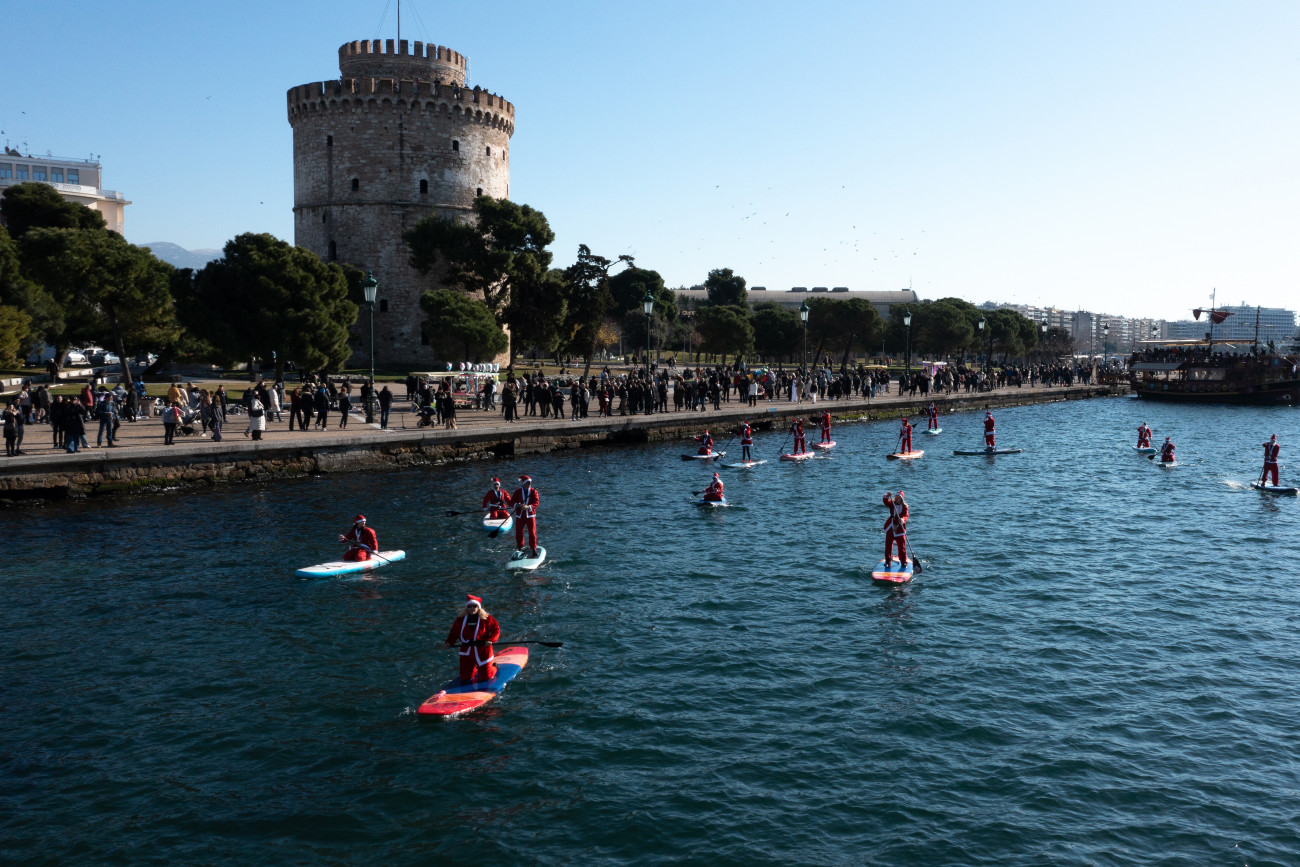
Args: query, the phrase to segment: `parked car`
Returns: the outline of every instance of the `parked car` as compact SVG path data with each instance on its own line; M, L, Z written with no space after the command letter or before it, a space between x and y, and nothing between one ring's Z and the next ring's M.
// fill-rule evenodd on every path
M63 367L67 367L86 366L89 362L85 354L77 350L68 350L64 356Z

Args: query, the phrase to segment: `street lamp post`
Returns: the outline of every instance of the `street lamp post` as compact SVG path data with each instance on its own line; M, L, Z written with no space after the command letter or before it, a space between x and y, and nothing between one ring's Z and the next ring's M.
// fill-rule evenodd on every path
M991 348L992 344L991 333L991 328L989 331L989 352L985 360L985 366L988 366L989 362L991 362ZM987 322L985 318L981 318L977 323L979 331L982 333L986 330Z
M369 308L370 342L370 369L368 397L366 403L366 414L369 424L373 419L372 402L375 398L374 390L375 368L374 311L377 295L378 281L373 277L373 273L368 271L363 284L364 297Z
M646 361L646 366L647 380L650 380L650 362L651 340L651 319L655 298L648 289L642 300L643 307L646 317L647 350Z
M912 315L909 309L905 311L903 319L906 328L905 345L905 378L910 386L910 327L912 319Z
M1045 343L1048 326L1044 323L1040 325L1040 331L1041 335L1040 342L1040 365L1045 358L1046 351L1045 348Z
M803 346L801 368L806 369L806 353L807 341L806 337L807 323L810 309L805 298L799 309L799 315L802 323L803 335Z

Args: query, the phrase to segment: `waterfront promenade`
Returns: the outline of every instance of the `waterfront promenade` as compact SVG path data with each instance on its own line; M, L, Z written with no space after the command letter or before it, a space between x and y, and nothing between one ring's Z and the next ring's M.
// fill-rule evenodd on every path
M164 445L164 428L158 416L120 424L116 447L95 447L98 422L87 422L87 438L92 447L73 454L54 448L49 425L27 425L21 455L0 462L0 498L54 497L224 480L259 479L444 461L511 456L592 445L690 438L709 427L721 448L740 419L749 420L757 433L785 430L794 416L807 417L828 407L837 423L909 415L923 429L922 409L932 398L944 413L975 409L1106 396L1118 393L1114 387L1078 385L1068 387L1010 387L988 392L909 397L892 392L878 397L795 403L785 400L761 401L753 409L739 398L705 410L602 417L593 412L585 419L561 418L525 416L514 422L504 422L501 410L458 409L456 429L417 426L418 416L406 400L395 401L388 430L364 422L364 414L354 411L346 428L338 427L339 413L330 413L327 429L288 430L289 412L279 422L271 418L260 442L244 437L248 416L230 414L220 443L205 435L176 436L174 445ZM972 423L969 439L977 443L982 431Z

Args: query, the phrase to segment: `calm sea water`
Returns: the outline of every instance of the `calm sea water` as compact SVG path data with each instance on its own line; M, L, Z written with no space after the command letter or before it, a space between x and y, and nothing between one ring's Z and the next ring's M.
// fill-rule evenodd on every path
M1300 414L1293 410L1157 407L1123 398L998 411L999 443L1027 449L1015 457L953 457L953 447L980 445L980 414L946 416L941 437L917 436L926 457L907 466L888 461L895 424L840 425L834 453L801 466L776 463L781 434L759 438L760 468L724 471L733 508L702 513L687 502L711 471L677 459L685 444L584 451L500 462L68 504L0 514L7 550L0 638L0 861L21 862L618 864L622 863L1076 865L1300 864L1299 603L1295 564L1300 503L1248 490L1268 433L1281 436L1285 477L1300 483ZM466 591L482 595L509 637L563 640L564 649L541 649L496 703L453 721L421 722L414 709L454 674L455 659L440 643ZM531 472L542 494L541 536L553 559L526 580L501 569L511 545L444 511L475 508L492 474ZM333 537L363 510L386 548L405 548L410 558L363 579L297 580L291 570L337 554ZM924 574L904 588L874 587L863 571L883 552L881 493L905 488ZM1183 466L1165 472L1131 451L1141 420L1177 442Z

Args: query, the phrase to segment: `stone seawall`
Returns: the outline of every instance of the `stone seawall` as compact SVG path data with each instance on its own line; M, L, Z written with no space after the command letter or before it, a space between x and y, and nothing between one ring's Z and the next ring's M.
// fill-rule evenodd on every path
M179 440L174 447L157 446L51 454L7 461L0 471L0 502L7 503L290 478L324 474L542 454L556 450L690 439L707 426L716 430L720 444L729 436L721 433L742 419L749 420L757 433L785 428L791 419L829 407L838 423L922 415L929 400L888 397L882 400L842 400L813 404L764 403L753 409L734 401L719 411L668 413L571 421L530 418L511 424L494 421L463 430L419 429L386 431L381 437L348 433L326 434L292 442L229 440L221 443ZM1004 389L997 392L934 398L943 413L1110 396L1123 392L1112 387L1076 387L1065 389Z

